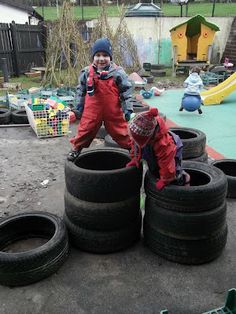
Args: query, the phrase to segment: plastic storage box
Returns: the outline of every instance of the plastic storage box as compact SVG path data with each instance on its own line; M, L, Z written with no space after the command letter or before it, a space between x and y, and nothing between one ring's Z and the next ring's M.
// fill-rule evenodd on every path
M61 112L56 115L52 115L49 110L37 110L33 111L28 105L25 107L27 115L30 125L35 132L38 138L54 137L67 135L69 131L69 113L67 112Z

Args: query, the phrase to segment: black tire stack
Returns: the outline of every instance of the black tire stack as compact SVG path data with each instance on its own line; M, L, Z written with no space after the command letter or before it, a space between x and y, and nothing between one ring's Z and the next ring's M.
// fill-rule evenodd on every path
M12 122L15 124L29 124L28 118L27 115L26 110L20 109L22 110L16 110L12 111Z
M0 108L0 125L2 125L9 124L11 121L11 111L8 109L4 108Z
M228 198L236 198L236 160L234 159L222 159L220 160L216 160L211 163L211 165L216 167L223 171L226 176L228 184L227 197Z
M155 253L169 260L184 264L200 264L208 262L218 257L225 246L227 238L226 209L226 203L227 181L223 172L216 168L203 163L186 161L183 163L184 169L191 175L191 186L189 187L170 185L166 187L161 191L157 190L155 185L156 179L150 172L146 173L144 186L146 194L144 225L144 240L146 245Z
M206 152L206 134L201 131L197 129L192 128L178 127L173 127L169 129L171 131L179 136L183 144L183 160L196 161L207 163L208 161L208 155Z
M68 228L70 239L72 244L79 249L95 253L109 253L118 251L128 247L138 240L140 236L142 216L140 210L140 189L142 182L142 168L138 169L134 167L125 167L130 160L128 153L118 149L111 149L106 148L102 149L90 150L81 153L75 164L66 160L65 169L66 190L65 193L65 209L64 220Z

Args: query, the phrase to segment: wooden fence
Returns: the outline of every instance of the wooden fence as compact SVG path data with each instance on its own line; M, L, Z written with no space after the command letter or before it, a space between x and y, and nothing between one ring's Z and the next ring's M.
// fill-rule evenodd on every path
M16 24L13 22L10 24L0 23L0 62L2 58L6 58L8 70L11 75L19 76L19 75L28 71L33 67L44 66L45 60L46 34L45 27L41 25Z

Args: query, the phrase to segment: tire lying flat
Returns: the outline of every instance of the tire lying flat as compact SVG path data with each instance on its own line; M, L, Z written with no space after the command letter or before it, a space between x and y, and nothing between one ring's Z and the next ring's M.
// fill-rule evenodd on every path
M24 213L2 219L0 223L0 284L10 286L21 286L30 284L41 280L56 272L64 262L67 257L69 248L67 231L63 220L55 215L43 212L33 212L31 213ZM2 250L9 245L19 240L27 239L36 237L39 238L49 239L46 243L36 248L22 252L10 253Z
M66 187L69 193L81 200L100 203L118 202L139 194L142 180L142 166L138 169L134 167L126 167L126 165L130 160L129 153L119 149L113 149L105 148L103 149L90 150L81 153L76 163L66 161L65 166L65 175Z
M220 160L217 160L211 163L212 166L214 166L223 171L223 172L226 176L228 184L227 197L228 198L236 198L236 160L234 159L224 159Z
M159 206L168 209L181 212L194 212L210 210L220 206L225 200L227 189L227 180L223 172L215 167L212 167L204 163L187 161L183 161L183 168L191 175L191 186L187 188L182 186L170 185L166 187L161 191L158 191L155 186L156 178L148 171L145 176L144 186L146 194L155 198Z
M0 125L9 124L11 120L11 111L9 109L1 108L0 109Z
M123 229L116 230L110 231L103 231L89 230L78 226L72 223L65 214L64 216L64 220L69 231L70 240L73 246L79 249L90 252L95 253L100 253L104 254L107 253L111 253L126 249L132 245L140 239L140 235L142 220L142 216L140 212L135 220Z
M170 130L179 136L183 144L183 159L195 158L200 156L205 153L206 139L206 134L201 131L197 129L189 128L179 128L173 127L175 128L170 128Z
M140 206L140 194L131 197L125 200L119 202L105 203L99 203L84 201L76 198L67 191L65 191L65 212L69 220L76 225L80 227L92 230L113 231L118 229L123 228L135 220L139 212Z

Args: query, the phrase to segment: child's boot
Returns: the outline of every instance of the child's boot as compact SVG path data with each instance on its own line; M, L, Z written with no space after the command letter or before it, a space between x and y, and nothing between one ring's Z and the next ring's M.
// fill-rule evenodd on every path
M77 161L75 160L79 157L81 150L81 149L79 150L71 150L68 155L67 158L68 161L73 161L71 162Z
M202 114L202 111L199 107L198 112L200 114Z
M179 111L183 111L183 107L181 106L179 109Z

